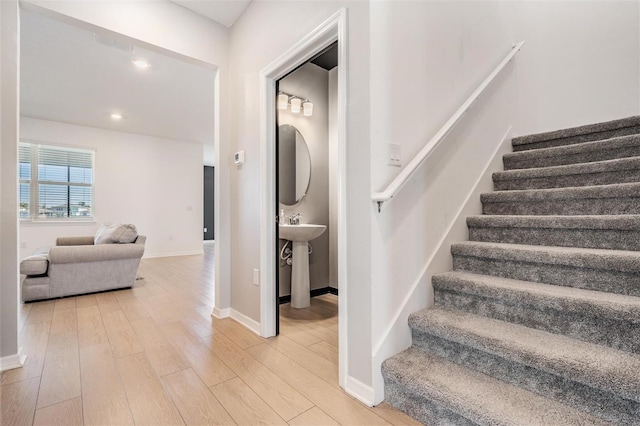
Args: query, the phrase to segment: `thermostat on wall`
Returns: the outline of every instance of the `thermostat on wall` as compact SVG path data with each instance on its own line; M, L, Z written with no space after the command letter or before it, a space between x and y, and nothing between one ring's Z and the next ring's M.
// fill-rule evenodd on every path
M239 151L234 154L234 162L236 165L240 165L244 164L245 160L245 155L244 151Z

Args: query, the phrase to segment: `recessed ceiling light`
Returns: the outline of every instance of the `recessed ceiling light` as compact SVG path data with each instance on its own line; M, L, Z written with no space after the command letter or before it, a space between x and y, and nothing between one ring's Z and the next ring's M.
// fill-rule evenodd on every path
M150 63L148 61L141 59L136 59L132 60L132 62L136 67L142 69L146 69L150 67Z
M120 120L122 119L122 115L118 113L113 113L110 115L113 120Z

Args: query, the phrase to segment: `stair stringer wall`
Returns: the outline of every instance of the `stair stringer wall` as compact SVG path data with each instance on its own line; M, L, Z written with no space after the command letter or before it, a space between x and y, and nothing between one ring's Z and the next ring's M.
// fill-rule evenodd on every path
M512 130L512 125L509 125L500 140L495 145L495 149L475 183L457 212L451 219L436 248L426 261L422 269L406 294L402 303L396 311L392 321L384 331L380 339L374 342L372 354L373 380L375 396L374 405L378 404L384 400L384 385L381 370L381 365L384 360L411 346L412 341L411 330L408 325L408 318L411 313L434 305L433 287L431 281L433 275L452 270L451 243L468 240L468 229L466 221L468 216L481 214L482 208L479 194L493 190L492 174L496 171L503 170L503 155L512 151L511 140L515 135Z

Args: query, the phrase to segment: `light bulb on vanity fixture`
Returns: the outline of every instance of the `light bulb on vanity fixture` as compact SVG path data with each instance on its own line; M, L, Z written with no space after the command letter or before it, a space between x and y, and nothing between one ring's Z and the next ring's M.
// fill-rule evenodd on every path
M288 105L289 98L288 94L280 93L277 98L277 108L279 109L286 110Z
M143 59L132 59L132 62L137 68L142 69L146 69L150 67L151 66L149 62Z
M305 116L312 116L313 110L313 104L308 100L307 100L302 104L303 110L304 117Z
M293 98L290 100L291 108L291 112L294 113L299 113L301 109L301 102L302 102L300 98Z
M293 113L299 113L302 111L304 116L312 116L313 112L313 105L309 99L305 99L298 96L283 92L279 92L277 99L277 109L286 110L290 104L292 114Z

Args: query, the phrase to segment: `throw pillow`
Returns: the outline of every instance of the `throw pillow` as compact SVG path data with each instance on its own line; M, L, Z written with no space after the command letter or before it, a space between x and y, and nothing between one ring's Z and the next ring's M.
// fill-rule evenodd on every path
M131 224L116 224L106 223L101 225L94 238L94 245L102 244L125 243L134 243L138 235L136 227Z

